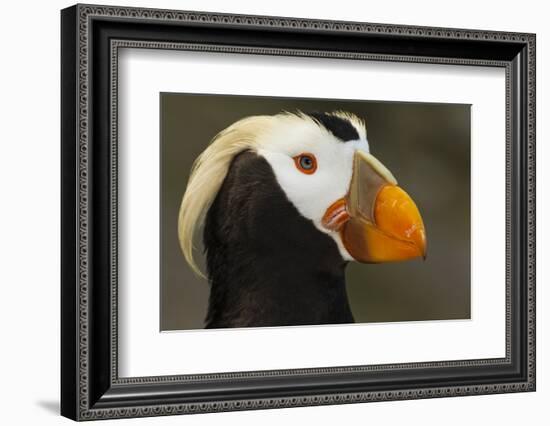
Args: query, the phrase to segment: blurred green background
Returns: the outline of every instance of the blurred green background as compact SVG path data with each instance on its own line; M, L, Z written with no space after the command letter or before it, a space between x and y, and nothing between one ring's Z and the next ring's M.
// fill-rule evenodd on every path
M428 256L426 261L416 260L400 263L369 265L351 262L347 269L348 293L352 310L357 322L381 322L462 319L470 318L470 105L338 100L160 93L161 117L161 260L161 301L160 330L202 329L207 308L209 289L207 281L196 276L187 265L180 251L177 234L177 214L192 163L217 133L241 118L252 115L273 114L283 111L324 111L345 110L364 118L367 124L367 135L371 152L389 168L402 186L416 202L424 219L428 240ZM203 265L201 256L198 265Z

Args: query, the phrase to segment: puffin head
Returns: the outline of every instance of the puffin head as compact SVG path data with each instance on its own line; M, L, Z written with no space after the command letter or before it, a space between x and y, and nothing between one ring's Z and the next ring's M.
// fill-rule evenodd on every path
M419 211L413 200L398 184L391 172L370 153L364 122L354 115L340 111L328 113L282 113L271 116L253 116L238 121L217 135L212 142L195 161L179 212L178 229L180 242L185 258L194 270L199 272L193 257L193 238L222 185L234 158L244 151L254 152L269 164L279 187L302 216L311 221L317 230L333 239L343 260L375 263L406 260L426 256L426 231Z

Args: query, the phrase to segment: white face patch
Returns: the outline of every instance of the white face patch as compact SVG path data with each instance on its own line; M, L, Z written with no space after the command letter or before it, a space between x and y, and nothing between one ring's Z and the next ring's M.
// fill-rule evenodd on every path
M314 225L321 231L331 236L335 241L343 258L349 261L354 260L344 247L339 232L330 231L322 226L321 221L326 211L333 203L346 195L348 191L353 170L353 159L356 149L369 153L369 146L366 138L344 142L338 139L331 133L313 121L306 118L291 116L285 116L264 135L259 142L258 154L264 157L272 167L278 182L288 198L303 216L313 221ZM293 158L304 153L314 154L317 162L317 170L311 174L304 173L297 168Z

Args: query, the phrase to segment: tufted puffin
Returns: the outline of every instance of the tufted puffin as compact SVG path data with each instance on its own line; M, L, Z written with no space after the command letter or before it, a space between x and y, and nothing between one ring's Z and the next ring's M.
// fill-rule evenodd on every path
M210 295L205 328L249 327L354 323L346 291L345 269L348 262L378 263L426 257L426 232L419 210L408 194L400 188L391 172L370 153L364 121L355 115L343 111L306 113L299 111L243 118L219 133L195 161L181 204L178 220L178 233L183 255L193 270L202 275L195 262L193 240L201 229L206 258L206 275L210 285Z

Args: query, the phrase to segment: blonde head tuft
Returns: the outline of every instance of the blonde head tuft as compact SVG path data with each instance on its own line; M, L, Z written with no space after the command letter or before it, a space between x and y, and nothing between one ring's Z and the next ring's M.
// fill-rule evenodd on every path
M178 219L178 233L181 249L186 260L194 271L201 276L205 276L199 269L194 259L193 252L193 240L198 229L203 222L205 215L216 196L227 174L231 162L236 155L247 150L257 150L258 136L269 127L273 117L269 116L251 116L238 121L215 136L212 142L199 156L195 161L192 167L187 187L181 203Z

